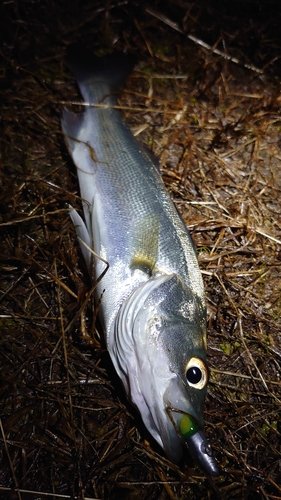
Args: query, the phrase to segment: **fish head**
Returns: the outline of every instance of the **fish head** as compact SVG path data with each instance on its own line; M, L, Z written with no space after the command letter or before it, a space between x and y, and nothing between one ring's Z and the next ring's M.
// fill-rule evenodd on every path
M203 409L209 374L206 362L206 324L204 299L200 298L183 281L177 274L155 276L134 291L121 307L116 323L114 352L112 357L117 371L122 380L129 398L138 409L147 428L154 438L164 449L169 459L177 464L182 457L185 443L194 458L208 474L217 474L218 470L203 432Z

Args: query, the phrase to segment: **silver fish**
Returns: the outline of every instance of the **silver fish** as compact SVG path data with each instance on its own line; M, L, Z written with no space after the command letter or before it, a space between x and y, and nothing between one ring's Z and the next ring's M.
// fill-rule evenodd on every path
M148 430L172 462L181 460L185 443L195 459L207 474L214 475L218 473L218 467L203 433L203 407L208 379L208 369L206 363L206 312L203 283L192 239L169 196L151 154L136 140L115 106L117 98L112 94L123 82L132 68L130 57L120 54L98 58L89 57L88 53L77 54L74 48L70 54L68 64L76 79L85 102L94 106L86 106L83 114L74 114L65 109L62 118L62 127L69 151L77 168L84 215L84 220L72 208L71 217L82 242L81 249L92 278L96 279L106 270L105 260L110 266L96 287L96 299L100 300L99 313L106 337L106 344L115 369L122 381L129 400L137 407ZM90 248L99 256L94 258Z

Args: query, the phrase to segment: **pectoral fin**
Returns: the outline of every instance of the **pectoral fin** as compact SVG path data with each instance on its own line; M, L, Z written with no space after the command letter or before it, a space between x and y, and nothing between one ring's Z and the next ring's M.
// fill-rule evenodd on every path
M131 261L131 268L140 270L151 276L155 268L158 254L159 226L158 218L154 215L147 215L141 219L135 228L132 240L132 245L133 253Z

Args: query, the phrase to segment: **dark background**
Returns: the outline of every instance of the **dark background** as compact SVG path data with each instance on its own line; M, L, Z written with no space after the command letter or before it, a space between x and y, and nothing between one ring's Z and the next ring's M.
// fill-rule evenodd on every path
M4 499L82 498L123 499L281 499L280 442L280 282L280 188L280 145L281 7L279 1L155 1L147 3L131 1L22 1L2 1L0 9L1 66L0 83L1 108L0 137L0 229L1 239L0 365L1 375L0 398L0 496ZM117 50L127 50L138 56L136 68L120 98L126 119L139 136L158 156L164 180L196 243L205 282L208 308L208 348L211 377L205 412L206 431L223 472L217 479L206 478L187 456L179 466L171 465L148 435L136 413L128 404L109 360L91 302L92 290L68 214L67 203L80 207L76 174L66 149L60 127L62 107L80 99L77 89L65 65L65 53L68 45L78 41L99 55ZM87 332L83 337L79 317L85 302Z

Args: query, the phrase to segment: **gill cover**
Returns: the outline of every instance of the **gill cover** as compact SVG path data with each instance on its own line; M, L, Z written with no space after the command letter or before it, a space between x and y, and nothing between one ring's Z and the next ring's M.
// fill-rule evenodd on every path
M173 418L174 414L180 415L189 414L199 427L203 428L203 407L208 377L207 368L205 364L205 312L200 300L177 275L157 275L138 287L123 304L118 314L115 326L115 339L111 354L116 370L123 382L128 396L140 412L145 425L156 440L164 449L168 457L175 462L180 461L183 451L183 439L179 431L179 418ZM187 381L186 374L188 370L192 370L191 383ZM202 373L199 377L198 366Z

